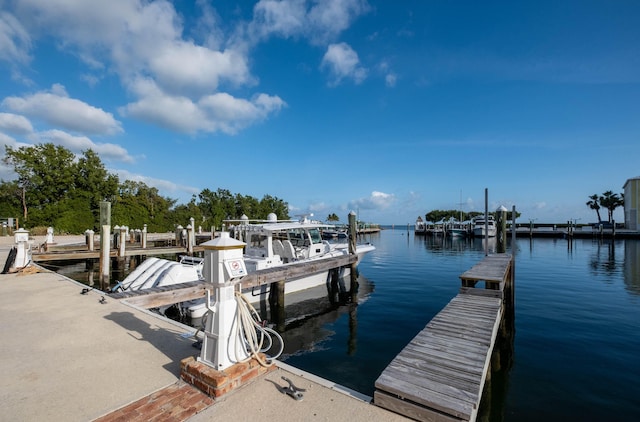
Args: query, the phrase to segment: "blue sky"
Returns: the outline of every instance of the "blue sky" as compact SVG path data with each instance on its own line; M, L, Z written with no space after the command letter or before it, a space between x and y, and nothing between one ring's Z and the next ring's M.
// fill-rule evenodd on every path
M640 175L640 1L425 1L303 0L218 2L199 0L153 1L137 0L0 0L0 147L53 142L78 153L92 147L110 171L125 179L142 181L184 204L206 187L262 198L266 193L288 201L292 214L313 213L319 220L334 212L345 222L350 209L369 222L404 225L434 209L484 210L484 189L489 189L489 210L515 205L525 222L596 221L595 213L585 205L589 195L610 190L621 194L626 180ZM9 168L0 167L0 178L12 178ZM615 220L623 221L623 209L616 210Z

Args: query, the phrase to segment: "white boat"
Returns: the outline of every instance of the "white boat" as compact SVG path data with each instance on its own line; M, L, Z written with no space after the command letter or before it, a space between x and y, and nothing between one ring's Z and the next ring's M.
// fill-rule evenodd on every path
M427 226L421 216L419 216L416 221L415 223L414 234L417 235L422 235L426 234L427 230Z
M467 221L463 222L459 221L452 217L449 220L446 225L446 234L452 237L465 237L468 235L470 222Z
M292 266L325 259L349 255L348 242L340 243L331 243L322 239L321 228L331 228L331 225L313 221L304 218L299 221L278 221L275 214L270 214L267 220L250 222L248 218L227 222L240 223L231 227L232 236L246 243L244 254L245 265L248 273L275 267ZM118 285L123 290L145 288L202 280L202 260L194 259L192 263L181 263L155 258L149 258L145 262L149 260L160 261L149 264L147 271L141 270L140 274L136 273L143 265L134 271ZM306 275L289 281L285 284L285 294L296 292L322 285L327 285L336 273L342 278L351 275L349 266ZM203 299L181 304L191 318L199 318L207 311ZM250 302L258 302L268 297L268 285L251 289L242 289ZM372 244L356 244L357 264L365 254L376 249ZM174 268L180 266L180 278L177 270L163 272L160 268ZM147 277L149 281L141 281ZM191 270L186 269L191 264Z
M485 217L477 217L474 219L473 234L476 237L485 237L485 225L487 229L486 236L489 237L495 237L497 232L497 228L493 216L489 215L487 219L485 224Z

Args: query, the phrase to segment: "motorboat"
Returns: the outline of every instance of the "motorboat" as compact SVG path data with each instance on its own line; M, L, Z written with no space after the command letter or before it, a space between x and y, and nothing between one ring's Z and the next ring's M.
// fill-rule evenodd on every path
M483 217L477 217L474 219L473 234L476 237L495 237L497 232L496 224L493 216L489 215L487 219ZM485 227L487 231L485 233Z
M414 234L417 235L423 235L427 233L427 226L425 222L420 215L418 217L415 223Z
M296 220L277 220L276 214L270 214L267 220L250 221L245 215L239 220L227 220L224 224L230 224L230 235L246 244L243 256L248 273L284 266L293 266L315 261L349 255L349 242L331 242L322 239L321 229L332 229L332 225L310 220L306 217ZM189 262L175 262L158 258L148 258L135 270L117 286L121 290L135 290L143 288L156 287L193 281L202 280L202 258L194 258ZM327 285L336 274L341 278L350 276L350 266L309 274L285 282L285 294L301 291L322 285ZM201 318L207 309L203 300L181 303L182 309L192 318ZM268 297L268 285L253 288L241 289L250 302L256 303ZM365 254L376 249L372 244L356 244L357 265ZM148 265L144 265L146 261L151 261Z
M454 218L450 218L446 224L446 234L452 237L465 237L468 235L470 222L466 221L465 222L459 221Z

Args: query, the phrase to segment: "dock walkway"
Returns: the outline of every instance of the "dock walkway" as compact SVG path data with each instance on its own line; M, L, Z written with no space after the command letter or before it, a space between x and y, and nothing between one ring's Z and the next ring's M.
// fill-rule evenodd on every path
M152 420L173 421L250 420L255 419L276 420L284 422L306 420L343 420L347 417L351 422L402 421L406 418L370 404L370 399L338 385L278 362L278 369L221 398L213 400L180 380L180 360L200 353L193 347L194 339L184 337L194 329L108 297L102 301L104 293L94 289L83 295L83 285L54 272L44 271L36 273L26 272L0 275L0 333L3 339L0 349L0 400L3 413L2 420L21 421L49 420L56 421L145 421ZM298 387L306 389L303 401L297 401L283 393L284 375ZM0 261L4 262L13 243L12 238L0 236ZM67 241L61 237L59 243Z
M503 315L503 307L502 292L511 274L511 255L490 255L461 276L463 286L460 293L450 301L448 305L429 322L425 327L394 359L375 382L374 403L379 406L417 420L434 421L474 421L477 415L487 374L490 369L490 360ZM474 287L479 280L485 281L485 289Z

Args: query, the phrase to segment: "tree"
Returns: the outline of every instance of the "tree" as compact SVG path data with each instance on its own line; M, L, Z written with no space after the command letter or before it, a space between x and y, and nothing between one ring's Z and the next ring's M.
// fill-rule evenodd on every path
M596 211L599 223L601 220L600 211L601 205L600 207L599 196L596 194L589 196L590 201L586 202L586 204L591 209Z
M608 222L613 222L613 213L615 209L621 206L624 206L624 193L619 196L611 191L605 191L601 197L600 195L599 201L600 205L608 210Z
M67 197L73 188L74 176L74 154L63 147L48 143L31 146L25 146L15 149L9 146L5 146L5 156L2 161L6 164L13 166L13 170L17 175L17 184L20 190L21 202L23 217L25 221L29 220L29 208L33 208L36 213L31 219L31 223L47 225L46 220L49 215L49 205Z
M174 222L170 220L170 211L177 200L161 196L156 187L150 187L144 183L127 180L119 186L118 192L112 205L112 225L123 225L133 228L142 228L146 223L150 232L164 232L172 230Z
M329 214L326 220L326 221L333 222L337 222L341 219L334 213L330 214Z

